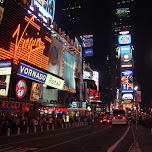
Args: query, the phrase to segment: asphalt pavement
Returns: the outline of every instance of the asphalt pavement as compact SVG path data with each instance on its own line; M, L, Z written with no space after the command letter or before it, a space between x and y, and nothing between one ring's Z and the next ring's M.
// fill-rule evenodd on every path
M121 138L125 133L129 126L130 125L114 125L116 126L110 125L101 125L93 124L91 125L81 126L73 128L60 129L56 130L52 130L47 132L25 135L19 135L7 137L0 137L0 152L2 151L13 152L44 152L42 151L49 152L107 152L107 150L119 140L121 139ZM133 142L133 138L132 136L131 129L129 129L126 136L124 136L123 140L119 143L113 151L118 151L127 152Z

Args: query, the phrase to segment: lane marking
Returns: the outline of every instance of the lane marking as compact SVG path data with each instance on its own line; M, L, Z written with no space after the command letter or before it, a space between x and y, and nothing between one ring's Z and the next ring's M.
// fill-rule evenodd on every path
M27 141L31 141L35 140L42 139L50 137L52 137L65 134L69 134L77 132L83 130L89 129L93 126L89 126L88 128L81 128L78 130L70 132L60 133L53 135L51 134L47 136L35 138L23 140L22 141L18 141L14 142L1 145L0 146L0 147L4 146L8 145L6 146L18 143L22 143Z
M43 150L49 149L53 147L54 147L65 144L66 143L68 143L78 139L86 137L97 133L102 131L106 129L107 129L109 128L104 128L104 129L90 133L79 137L68 140L54 145L43 148L35 151L33 152L45 151Z
M112 152L118 145L124 138L127 134L130 128L130 123L126 131L120 139L107 150L107 152Z

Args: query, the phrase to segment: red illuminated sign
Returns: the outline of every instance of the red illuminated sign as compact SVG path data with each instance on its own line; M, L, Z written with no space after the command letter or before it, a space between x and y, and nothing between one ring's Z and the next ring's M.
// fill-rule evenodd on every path
M51 111L66 112L67 112L67 108L63 108L51 107L46 107L46 110Z
M19 80L16 86L16 93L17 97L21 99L22 98L25 96L27 90L27 86L25 80L21 79L22 80Z

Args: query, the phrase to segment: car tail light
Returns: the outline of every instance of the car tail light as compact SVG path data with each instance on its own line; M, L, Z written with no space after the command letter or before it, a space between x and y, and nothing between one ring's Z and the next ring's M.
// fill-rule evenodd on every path
M125 117L122 118L125 119Z
M115 119L115 117L112 118Z
M110 121L111 120L107 120L108 124Z
M118 117L120 117L120 114L118 114Z
M104 121L100 120L101 123Z

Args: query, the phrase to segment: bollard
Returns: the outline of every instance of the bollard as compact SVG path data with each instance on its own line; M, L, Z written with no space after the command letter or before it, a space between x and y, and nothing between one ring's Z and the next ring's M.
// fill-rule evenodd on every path
M41 125L41 132L43 132L43 125Z
M8 128L7 132L7 136L10 136L10 128Z
M71 123L69 123L69 128L71 128Z
M62 130L64 128L64 124L62 122Z
M35 125L34 127L34 133L38 132L37 131L37 129Z
M67 122L65 125L66 129L67 127Z
M52 130L54 130L54 124L52 124Z
M72 123L72 127L74 127L74 123Z
M20 127L18 127L18 135L20 135Z
M27 134L29 134L29 126L27 126Z
M49 125L47 125L47 131L49 131Z

